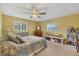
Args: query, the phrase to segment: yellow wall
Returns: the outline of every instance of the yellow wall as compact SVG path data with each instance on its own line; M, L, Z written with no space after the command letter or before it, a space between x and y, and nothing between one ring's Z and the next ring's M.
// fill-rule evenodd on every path
M0 38L2 34L2 15L0 11Z
M51 19L47 21L41 22L36 22L23 19L15 17L3 15L2 18L3 19L2 24L2 30L3 34L5 34L7 29L9 28L11 32L15 32L14 29L14 21L17 20L15 21L20 21L25 23L28 24L28 30L27 28L26 32L29 32L31 36L34 32L35 31L35 27L38 25L40 25L44 35L47 31L48 33L47 28L47 24L52 23L58 24L59 26L59 30L56 32L52 32L55 34L63 34L64 37L66 37L66 32L67 28L69 28L71 26L77 28L79 28L79 14L74 14L76 15L67 16L54 19ZM19 32L18 30L17 32Z
M33 35L36 25L36 22L32 21L19 18L10 16L3 15L2 17L3 19L2 23L3 22L2 26L3 32L2 30L3 34L5 34L7 29L10 29L11 32L15 33L14 28L14 21L22 22L27 24L28 28L26 31L27 33L28 31L30 35ZM22 32L20 31L15 31L18 32Z
M74 28L78 27L79 29L79 14L74 14L76 15L67 16L54 19L49 20L44 22L40 22L39 25L41 25L43 33L44 35L47 31L48 33L47 28L47 24L51 23L55 23L59 25L59 30L56 32L52 32L55 34L63 34L64 37L66 37L66 29L70 27L71 26L76 27Z

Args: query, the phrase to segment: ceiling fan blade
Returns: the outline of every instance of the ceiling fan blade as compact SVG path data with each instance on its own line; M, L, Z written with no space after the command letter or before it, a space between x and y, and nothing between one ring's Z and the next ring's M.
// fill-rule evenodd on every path
M37 17L41 19L41 17L39 16Z
M20 9L26 11L32 11L32 8L21 7Z
M23 11L24 14L31 14L33 13Z
M45 12L42 12L38 14L42 15L45 15L47 13Z
M42 11L47 10L47 7L44 7L42 8L37 8L37 10L41 11L44 10Z

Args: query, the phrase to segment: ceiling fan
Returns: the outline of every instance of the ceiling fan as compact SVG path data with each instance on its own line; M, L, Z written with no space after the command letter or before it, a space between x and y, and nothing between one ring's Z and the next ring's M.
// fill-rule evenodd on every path
M41 18L41 17L39 16L47 14L45 11L39 11L41 10L36 7L34 7L36 6L32 4L31 8L32 9L28 11L30 12L27 12L27 8L24 9L26 10L22 12L25 14L31 14L30 18L36 18L34 17Z

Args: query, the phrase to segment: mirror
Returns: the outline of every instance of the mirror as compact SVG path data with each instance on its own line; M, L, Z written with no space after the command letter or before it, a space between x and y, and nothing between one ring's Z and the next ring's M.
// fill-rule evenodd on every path
M37 30L41 30L41 27L39 26L36 27Z

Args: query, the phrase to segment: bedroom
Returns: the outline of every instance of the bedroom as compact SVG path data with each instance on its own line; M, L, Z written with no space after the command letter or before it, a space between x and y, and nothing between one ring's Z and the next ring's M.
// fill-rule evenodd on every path
M36 4L28 3L30 4L26 3L27 4L19 3L1 3L0 6L0 11L1 9L0 14L0 35L1 39L0 39L3 43L0 43L1 44L2 44L4 45L4 50L5 52L6 44L5 46L4 44L4 40L3 39L5 38L3 38L8 32L12 32L10 34L14 36L9 38L13 38L16 34L22 35L20 36L28 35L30 36L26 39L31 39L30 37L34 38L32 40L35 42L40 40L38 39L42 39L39 37L33 37L36 35L35 32L37 30L39 30L40 33L40 31L43 33L39 34L38 32L37 36L43 36L41 37L45 40L43 41L42 41L38 43L32 44L34 45L29 48L30 47L25 47L29 49L26 50L30 50L28 53L26 52L27 53L18 52L17 56L20 53L21 53L20 55L24 55L30 53L32 53L34 51L35 53L35 49L36 49L40 48L41 42L42 42L42 45L45 46L48 44L45 42L46 40L51 47L50 43L51 45L51 38L47 36L55 36L59 38L56 40L56 43L61 44L61 40L58 40L58 39L62 37L63 38L63 42L62 43L66 44L64 45L68 44L71 47L73 46L69 44L71 43L67 43L67 29L71 27L76 28L74 29L79 28L79 4L77 3L68 3L70 4L66 3L68 4L60 3L49 3L51 4L47 3L46 4L42 3L38 3ZM68 53L73 51L74 50L74 54L73 55L79 55L79 54L76 53L76 49L74 48L72 48L73 50L68 52ZM8 42L8 44L12 44L13 46L15 45L19 47L20 49L19 45L15 44L11 42ZM2 53L2 55L12 55L10 54L6 54L9 52L5 53L6 52ZM23 49L26 48L21 45L21 46ZM15 51L11 51L13 52L11 53L15 53ZM44 54L40 54L40 52L38 53L41 55L45 54L42 52ZM51 53L48 55L53 55L55 54L51 54ZM0 51L2 46L3 47L2 45L1 47L0 45ZM29 41L29 40L26 41L28 41L27 43L30 44L28 43ZM13 49L15 50L15 48L11 48ZM46 47L42 47L45 48L46 50ZM26 44L23 45L26 46ZM34 49L31 48L35 47L34 48ZM16 40L15 37L14 39ZM24 49L23 51L25 52ZM64 54L59 54L62 55ZM43 13L41 12L45 12ZM42 13L41 15L40 13L41 13ZM13 54L14 56L15 54ZM58 53L57 55L59 55ZM66 53L65 55L67 55ZM71 55L73 54L69 54ZM35 12L37 13L34 13ZM43 15L42 14L43 14L45 14ZM39 40L36 40L37 39ZM7 45L7 42L6 43Z

